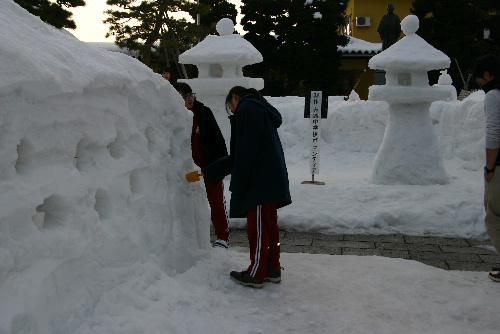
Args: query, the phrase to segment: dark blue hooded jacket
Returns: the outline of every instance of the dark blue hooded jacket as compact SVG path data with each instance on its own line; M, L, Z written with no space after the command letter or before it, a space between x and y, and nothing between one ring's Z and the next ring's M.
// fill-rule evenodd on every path
M246 217L249 210L261 204L276 204L279 208L291 203L288 176L284 155L280 139L277 130L282 123L282 117L278 111L263 99L251 97L243 97L240 102L233 116L230 116L231 126L231 142L230 146L231 152L229 157L223 158L203 169L204 177L213 181L220 180L227 174L231 173L230 192L231 190L230 217L237 218Z

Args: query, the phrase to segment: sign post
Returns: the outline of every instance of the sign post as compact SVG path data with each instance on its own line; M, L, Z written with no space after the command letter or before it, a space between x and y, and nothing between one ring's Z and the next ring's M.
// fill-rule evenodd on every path
M311 122L310 122L312 130L312 141L310 161L310 168L312 177L312 181L303 181L302 184L325 185L325 182L315 181L315 175L319 175L320 159L320 126L322 118L327 118L328 104L328 96L321 91L311 91L306 97L304 115L305 118L310 118Z

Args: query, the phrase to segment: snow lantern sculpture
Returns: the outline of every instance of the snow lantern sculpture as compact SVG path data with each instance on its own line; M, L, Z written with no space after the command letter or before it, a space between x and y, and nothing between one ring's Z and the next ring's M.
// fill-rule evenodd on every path
M449 94L449 95L446 99L446 101L457 101L457 91L455 87L453 86L453 82L451 77L448 73L446 69L439 72L441 73L439 77L438 82L435 86L439 86L444 88L448 90Z
M217 23L216 29L220 36L213 35L209 35L201 42L192 48L183 53L179 57L179 62L185 64L192 64L197 66L198 70L198 78L177 80L189 84L197 95L202 97L225 96L232 87L239 86L261 90L264 86L264 81L260 78L252 78L244 77L242 70L244 66L262 62L263 58L261 54L252 44L247 41L239 34L234 34L234 24L232 20L228 18L223 18Z
M369 100L378 101L386 101L389 105L389 117L383 141L376 156L372 177L372 181L377 184L401 184L416 185L445 184L449 182L439 150L438 140L433 128L429 107L433 101L444 100L450 96L449 87L429 86L428 71L448 68L451 60L443 53L430 45L415 33L419 27L419 21L416 15L410 15L401 21L402 30L406 36L386 50L372 58L369 62L369 68L386 71L386 85L372 85L369 90Z

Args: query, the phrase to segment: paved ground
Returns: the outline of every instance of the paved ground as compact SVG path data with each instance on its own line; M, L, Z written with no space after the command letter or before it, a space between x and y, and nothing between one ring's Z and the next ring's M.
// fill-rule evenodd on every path
M369 256L374 255L387 257L409 259L419 261L426 264L448 270L489 271L492 266L500 267L500 258L492 249L489 241L457 238L429 237L398 235L350 235L344 234L328 235L316 233L302 233L281 231L281 252L300 253ZM245 230L232 230L230 243L232 247L240 247L249 248Z

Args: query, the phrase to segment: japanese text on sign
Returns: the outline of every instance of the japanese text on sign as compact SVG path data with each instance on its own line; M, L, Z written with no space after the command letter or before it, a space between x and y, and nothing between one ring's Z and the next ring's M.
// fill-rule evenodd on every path
M312 138L311 157L310 162L311 174L315 175L319 174L320 160L320 148L319 143L321 114L323 97L321 91L311 91L310 108L310 116L312 131Z

